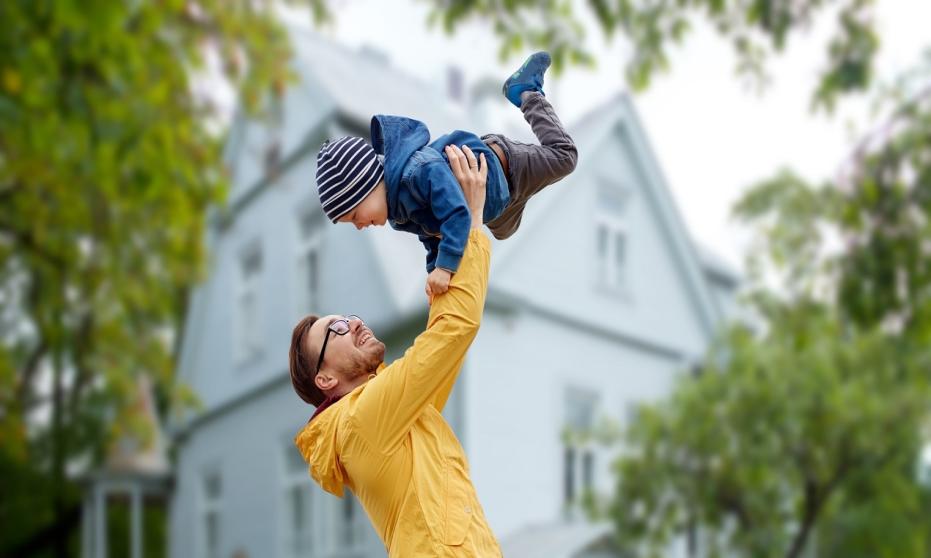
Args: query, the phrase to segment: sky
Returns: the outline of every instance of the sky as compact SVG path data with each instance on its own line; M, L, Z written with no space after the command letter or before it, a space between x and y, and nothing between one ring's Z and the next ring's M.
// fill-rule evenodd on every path
M770 85L762 95L747 88L734 74L735 58L729 45L707 28L697 27L683 46L672 51L670 72L657 76L648 90L634 95L634 101L678 207L694 239L740 270L749 242L749 231L729 218L732 205L749 186L787 166L813 182L833 177L854 143L855 131L869 130L869 99L862 96L844 101L833 117L812 113L809 108L818 70L824 65L827 42L836 20L826 12L812 27L791 38L788 50L769 62ZM393 66L442 88L448 66L457 65L465 75L467 86L486 76L504 78L524 60L522 56L500 63L495 38L484 23L464 25L451 37L427 26L428 3L414 0L332 0L335 24L322 33L348 46L376 48L387 56ZM569 124L626 88L622 77L626 45L619 42L607 43L593 24L585 40L598 61L596 69L573 68L556 77L547 74L545 89L563 121ZM923 0L878 0L876 10L882 44L876 69L879 79L890 79L915 62L931 42L921 23L931 21L931 2ZM290 13L286 19L308 21L307 15Z

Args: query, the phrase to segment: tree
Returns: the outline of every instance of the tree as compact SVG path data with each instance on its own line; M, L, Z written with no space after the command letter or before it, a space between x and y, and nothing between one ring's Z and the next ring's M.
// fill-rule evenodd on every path
M864 333L851 328L829 306L812 300L787 302L769 300L759 306L765 310L766 333L759 336L739 326L728 333L699 378L679 381L669 399L643 409L625 441L626 454L617 462L618 488L611 509L621 543L652 556L665 556L673 536L692 537L697 530L710 556L728 555L795 558L801 555L817 525L832 525L822 542L826 547L855 548L864 556L927 557L928 542L920 531L926 521L914 475L922 423L927 420L929 351L875 329ZM859 517L844 512L859 509ZM826 556L850 556L836 551Z
M583 44L586 28L582 16L592 19L609 40L619 35L631 45L632 53L624 66L628 82L638 90L647 87L653 75L668 68L670 46L685 43L697 20L710 24L722 38L731 42L738 58L737 72L759 83L764 83L766 58L784 50L791 37L810 26L815 19L834 10L839 23L827 47L827 59L812 101L817 106L832 110L839 95L867 88L871 81L873 60L878 47L871 0L803 0L799 1L767 0L680 0L673 2L654 0L587 0L579 16L579 4L562 0L477 0L466 2L432 1L431 21L452 32L464 22L477 20L489 23L499 39L502 57L531 48L543 48L551 50L557 69L567 63L592 64L593 57Z
M222 136L208 131L215 112L210 98L195 93L192 80L206 69L206 61L214 54L247 107L257 108L268 93L280 92L288 76L288 45L269 0L136 2L18 1L0 3L0 372L0 458L4 471L0 497L0 555L22 555L14 549L33 548L37 539L53 540L55 555L65 555L76 491L65 478L66 465L82 459L98 464L108 440L136 424L131 405L137 375L151 375L162 403L190 398L172 379L174 344L189 288L202 275L204 225L207 207L222 201L226 181L220 155ZM320 16L319 0L308 2Z
M756 286L749 300L760 316L759 333L737 325L724 336L709 357L701 378L680 380L669 399L646 408L626 439L628 453L618 461L618 491L611 509L621 540L660 555L672 536L699 528L714 555L728 549L747 556L800 556L818 525L824 534L818 541L818 556L885 556L926 558L931 552L928 535L929 489L917 484L916 465L929 417L931 275L928 264L931 212L931 99L931 55L927 64L911 73L883 96L892 116L857 147L839 180L816 186L787 171L759 183L738 204L735 213L757 228L758 236L750 267ZM785 287L776 294L763 286L763 277L779 276Z

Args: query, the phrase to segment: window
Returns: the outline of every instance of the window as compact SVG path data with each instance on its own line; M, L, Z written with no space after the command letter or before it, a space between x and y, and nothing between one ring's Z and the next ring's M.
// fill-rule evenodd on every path
M258 245L254 245L243 253L240 260L240 278L235 309L236 315L234 320L235 334L235 341L234 346L237 353L237 361L241 363L249 360L261 352L262 344L262 328L260 311L261 307L259 299L262 264L262 255Z
M596 257L597 267L596 271L599 283L603 286L613 289L623 289L626 285L627 235L625 226L619 222L607 219L603 219L598 222L596 229L597 239L597 246Z
M282 146L283 100L279 97L273 94L270 104L267 116L266 129L266 142L264 150L263 163L264 173L271 178L275 178L278 173L281 160Z
M564 491L564 503L569 504L575 501L575 474L576 452L573 444L567 444L564 450L563 479Z
M563 455L563 495L565 508L569 511L579 503L581 497L595 490L595 457L593 444L584 437L593 430L595 413L599 396L593 391L575 388L569 388L566 393L565 423L567 433L565 440Z
M601 181L597 194L597 207L595 213L595 246L596 276L599 285L614 290L624 290L627 286L626 278L627 261L629 256L628 233L624 216L627 204L627 196L625 191L606 181Z
M352 494L347 491L342 499L329 499L333 506L331 513L335 524L331 551L333 557L353 557L362 553L368 548L366 542L366 534L369 527L367 518L360 505Z
M301 215L298 222L297 261L297 306L301 314L313 311L318 303L320 288L320 271L322 227L324 220L323 212L319 210L308 210Z
M202 555L206 558L215 558L220 556L221 523L220 518L222 491L222 482L219 472L213 471L203 476L202 484L202 504L201 508L202 518Z
M305 461L292 443L287 443L285 447L283 485L284 520L283 547L285 556L294 558L310 556L312 552L312 529L315 520L312 509L312 484Z

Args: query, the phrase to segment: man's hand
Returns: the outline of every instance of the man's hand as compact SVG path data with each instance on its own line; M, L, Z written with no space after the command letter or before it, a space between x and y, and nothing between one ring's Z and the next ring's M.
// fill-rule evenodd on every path
M450 271L440 268L436 268L428 275L425 290L429 302L431 305L434 296L445 293L448 289L450 280L452 275Z
M479 161L468 146L463 145L462 149L454 145L448 145L445 149L452 172L462 188L472 216L471 228L480 228L483 223L482 219L486 196L486 181L488 171L484 153L480 153Z

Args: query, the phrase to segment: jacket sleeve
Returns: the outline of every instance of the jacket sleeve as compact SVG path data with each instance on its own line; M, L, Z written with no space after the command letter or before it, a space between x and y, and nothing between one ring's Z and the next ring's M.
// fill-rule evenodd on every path
M438 248L440 240L439 238L422 234L418 234L418 238L423 244L427 251L426 260L426 269L429 274L436 266L436 261L438 252Z
M486 296L490 256L490 243L486 235L477 229L471 231L459 272L454 275L447 292L435 298L431 307L426 330L420 334L403 356L389 365L367 383L351 416L357 423L358 431L368 443L386 453L393 452L401 443L418 417L431 405L442 412L465 358L467 351L478 331Z
M437 161L425 166L423 180L419 182L430 190L424 193L429 197L431 210L440 224L441 239L439 243L435 266L457 273L469 234L471 223L471 214L460 186L446 161Z

